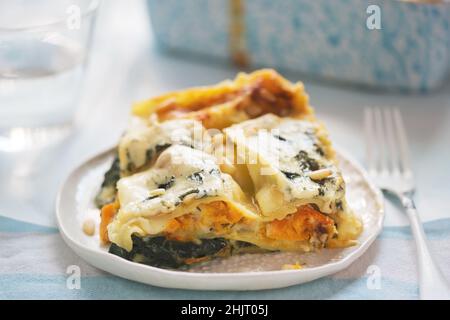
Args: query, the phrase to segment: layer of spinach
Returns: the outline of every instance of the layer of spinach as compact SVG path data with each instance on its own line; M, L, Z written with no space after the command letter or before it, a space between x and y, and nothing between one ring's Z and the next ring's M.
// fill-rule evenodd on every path
M205 258L206 260L218 257L225 257L231 255L233 251L237 253L252 252L256 252L254 245L245 242L237 241L230 241L223 238L203 239L198 242L188 242L172 240L166 238L162 236L150 237L140 237L132 234L133 247L130 252L112 243L110 247L109 252L116 255L131 261L163 268L179 268L185 266L188 259L198 259Z
M116 194L116 186L117 182L120 178L120 164L118 156L116 155L111 166L109 170L105 173L103 183L102 181L101 187L98 193L95 198L95 203L98 208L100 208L105 205L109 203L114 202Z

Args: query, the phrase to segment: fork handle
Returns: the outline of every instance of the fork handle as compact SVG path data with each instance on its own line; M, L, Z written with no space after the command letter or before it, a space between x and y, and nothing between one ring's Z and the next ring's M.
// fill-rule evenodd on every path
M409 218L412 231L415 240L418 260L420 295L420 299L450 299L450 287L439 268L434 261L431 255L427 244L427 240L417 211L413 200L413 196L411 192L399 194L399 197L406 211Z

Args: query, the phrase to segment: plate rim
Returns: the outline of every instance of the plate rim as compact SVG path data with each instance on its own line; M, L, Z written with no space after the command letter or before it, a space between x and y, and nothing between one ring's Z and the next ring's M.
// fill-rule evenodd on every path
M244 272L192 272L180 270L170 270L142 264L136 263L97 249L82 244L72 237L70 232L67 232L63 220L61 207L64 195L64 191L83 169L104 158L111 156L116 147L110 147L82 161L76 166L72 168L71 172L67 175L58 191L55 204L57 225L60 233L66 244L79 256L88 263L102 270L117 276L139 282L161 287L200 290L256 290L286 287L311 281L322 277L328 274L333 274L346 268L353 263L365 253L382 231L385 217L385 210L383 197L381 191L371 180L367 172L348 152L344 151L340 148L335 148L337 154L351 165L363 178L368 187L373 194L377 205L380 218L373 232L368 235L367 239L359 244L357 250L353 251L346 255L344 259L313 267L295 270L246 271ZM261 286L256 289L252 288L232 289L226 288L229 286L202 286L193 288L182 284L178 285L161 285L123 275L104 267L99 267L98 263L94 263L85 257L83 251L89 254L98 255L115 263L119 263L130 270L134 269L143 272L149 271L171 277L188 277L194 279L203 279L206 277L212 282L216 280L225 280L229 278L234 281L244 279L249 280L263 276L275 276L279 277L296 274L309 275L308 280L304 281L299 278L291 284L278 286L274 285L265 286ZM213 287L219 287L216 289L210 289Z

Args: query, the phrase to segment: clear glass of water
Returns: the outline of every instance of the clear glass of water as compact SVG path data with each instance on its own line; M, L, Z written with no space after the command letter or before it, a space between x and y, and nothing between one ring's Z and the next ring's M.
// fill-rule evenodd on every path
M97 11L99 4L99 0L0 0L0 152L24 151L43 147L60 140L70 132L80 94L84 71L89 55L90 44Z

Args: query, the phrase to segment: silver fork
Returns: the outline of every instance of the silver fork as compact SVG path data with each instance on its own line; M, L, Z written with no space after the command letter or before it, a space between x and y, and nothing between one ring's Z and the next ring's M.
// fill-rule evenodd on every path
M386 109L382 111L378 108L366 108L364 118L366 145L366 154L369 175L380 189L398 197L407 213L416 245L419 275L420 299L450 299L450 287L443 275L434 261L429 251L425 234L413 200L415 188L414 179L410 165L408 145L406 134L400 112L396 109Z

